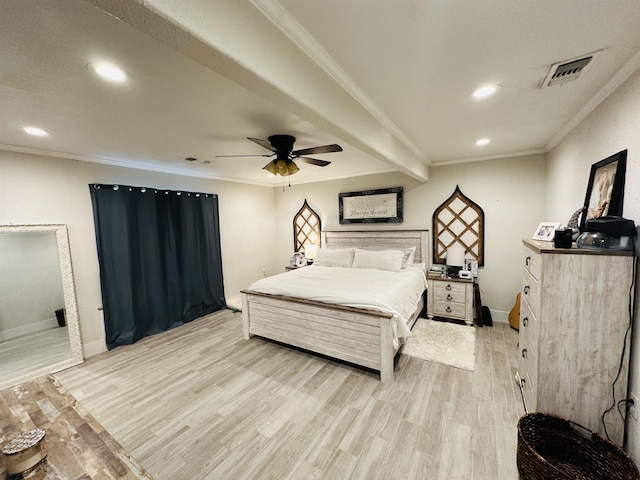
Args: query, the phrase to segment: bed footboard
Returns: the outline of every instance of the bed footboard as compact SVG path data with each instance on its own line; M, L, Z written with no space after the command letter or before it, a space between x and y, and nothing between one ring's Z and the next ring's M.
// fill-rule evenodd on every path
M242 291L243 311L243 333L245 340L255 335L270 339L379 371L382 382L392 381L394 377L394 358L397 351L393 346L392 316L390 313L328 304L278 295L271 295L250 291Z

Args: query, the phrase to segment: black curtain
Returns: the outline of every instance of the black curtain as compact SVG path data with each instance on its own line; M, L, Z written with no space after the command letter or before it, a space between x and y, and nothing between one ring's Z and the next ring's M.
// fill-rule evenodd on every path
M226 307L224 296L217 196L210 194L161 190L150 188L112 185L90 184L97 244L107 346L110 350L121 345L131 344L146 336L164 331Z

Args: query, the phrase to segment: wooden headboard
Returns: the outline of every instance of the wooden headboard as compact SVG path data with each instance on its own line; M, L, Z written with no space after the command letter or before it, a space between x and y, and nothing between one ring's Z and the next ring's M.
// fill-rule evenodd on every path
M429 257L430 249L428 244L430 236L428 230L371 230L367 231L323 231L321 234L323 248L347 248L351 247L372 250L397 249L416 247L415 257L414 261L430 266Z

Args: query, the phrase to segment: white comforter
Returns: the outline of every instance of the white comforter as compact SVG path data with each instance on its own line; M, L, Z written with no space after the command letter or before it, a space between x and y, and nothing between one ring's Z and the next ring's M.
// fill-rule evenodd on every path
M424 271L419 265L409 267L398 272L366 268L325 267L314 265L261 279L252 284L249 289L257 292L303 298L328 303L383 311L393 314L394 347L399 348L399 338L409 337L410 333L407 322L415 310L418 302L427 285Z

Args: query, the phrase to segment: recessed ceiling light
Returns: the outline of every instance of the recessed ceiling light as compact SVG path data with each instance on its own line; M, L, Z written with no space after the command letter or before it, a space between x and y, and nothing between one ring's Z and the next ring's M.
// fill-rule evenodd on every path
M479 139L474 143L478 146L482 146L486 145L490 143L490 139L488 138L482 138L480 139Z
M483 99L491 96L496 93L500 86L496 84L491 84L489 85L485 85L478 88L472 92L473 98L478 99Z
M41 137L45 137L49 135L50 133L43 129L36 127L24 127L23 130L26 133L33 136Z
M128 74L118 67L112 64L106 63L92 63L88 66L93 70L100 76L105 79L114 82L121 83L127 80Z

